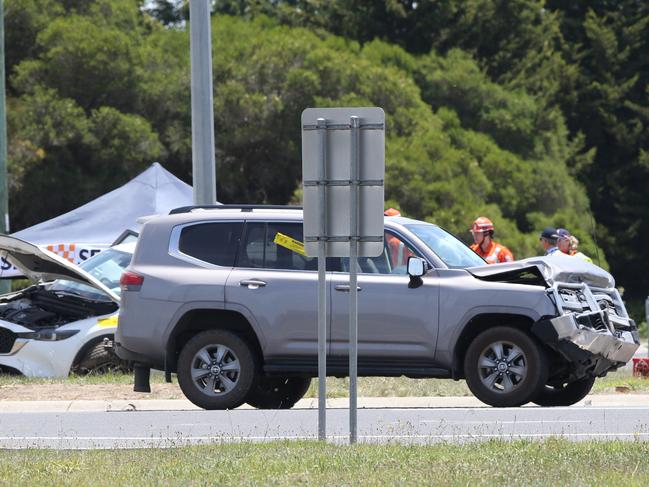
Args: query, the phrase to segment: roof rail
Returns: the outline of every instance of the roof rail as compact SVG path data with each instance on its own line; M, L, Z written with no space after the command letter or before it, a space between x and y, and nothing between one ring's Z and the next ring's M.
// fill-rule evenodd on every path
M169 214L178 214L191 212L192 210L201 209L217 210L238 209L244 212L250 212L256 209L279 209L302 210L302 206L286 205L267 205L245 204L223 204L219 205L195 205L176 208L171 210Z

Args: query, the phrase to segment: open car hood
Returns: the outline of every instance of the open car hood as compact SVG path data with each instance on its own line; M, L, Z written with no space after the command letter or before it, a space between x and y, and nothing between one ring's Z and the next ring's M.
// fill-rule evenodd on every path
M570 283L584 283L594 287L609 288L615 287L615 281L611 274L596 265L587 262L579 258L565 255L558 255L554 256L534 257L508 263L496 264L470 268L466 270L478 278L492 281L517 282L513 277L528 274L536 274L539 278L542 277L546 284L550 286L557 282Z
M20 270L24 275L37 282L45 282L57 279L65 279L77 281L91 286L100 290L116 303L120 303L120 298L106 286L97 279L79 267L54 253L17 238L5 235L0 235L0 255Z

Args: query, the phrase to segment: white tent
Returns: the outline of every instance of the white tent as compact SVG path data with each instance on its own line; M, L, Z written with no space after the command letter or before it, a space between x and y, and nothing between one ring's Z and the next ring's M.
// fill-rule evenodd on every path
M45 246L74 262L79 263L112 243L127 230L138 232L140 227L136 220L143 216L168 213L171 209L192 204L192 187L188 185L163 168L159 163L153 163L148 169L124 185L82 206L64 214L15 233L14 236L32 243ZM7 264L2 262L2 276L9 276Z

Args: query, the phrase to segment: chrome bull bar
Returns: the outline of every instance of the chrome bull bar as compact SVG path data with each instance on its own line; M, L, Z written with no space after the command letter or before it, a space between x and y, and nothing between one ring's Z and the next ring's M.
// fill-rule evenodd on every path
M626 331L620 332L620 337L615 336L607 330L604 332L581 327L573 314L568 314L551 319L550 322L557 333L558 340L567 340L573 343L581 349L615 362L628 362L633 356L639 346L635 341L631 332Z
M608 289L591 287L584 283L556 283L546 291L552 295L560 315L549 320L556 332L558 340L566 340L571 342L581 349L615 362L628 362L639 347L631 326L631 322L619 293L615 288ZM565 303L559 293L562 288L580 291L586 302L577 306L572 303ZM604 324L606 328L594 329L579 322L585 319L589 321L599 319ZM614 308L614 314L607 309L601 309L598 303L598 298L610 300Z

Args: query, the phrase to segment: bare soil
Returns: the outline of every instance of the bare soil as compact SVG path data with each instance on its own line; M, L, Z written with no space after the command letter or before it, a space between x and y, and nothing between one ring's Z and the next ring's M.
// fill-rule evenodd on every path
M54 401L63 400L67 401L74 400L119 400L148 399L183 399L184 397L177 383L169 384L165 383L151 384L152 393L139 393L133 392L133 384L91 384L55 383L53 384L22 384L0 385L0 401Z
M71 377L67 379L40 379L0 375L0 401L31 401L112 400L185 399L174 376L173 383L164 383L162 375L158 374L151 377L151 393L133 393L133 378L129 375ZM420 379L372 377L361 377L358 382L358 391L360 397L389 397L468 396L470 393L464 381L454 381L442 379ZM649 393L649 378L634 377L627 371L619 371L599 379L595 383L592 393L597 394ZM347 379L327 378L328 398L348 397L349 385ZM313 380L305 398L317 397L317 380Z

